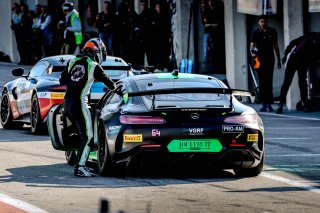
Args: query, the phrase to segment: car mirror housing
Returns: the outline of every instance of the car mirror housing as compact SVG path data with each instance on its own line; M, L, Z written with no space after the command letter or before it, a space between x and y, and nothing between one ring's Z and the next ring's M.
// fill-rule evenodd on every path
M12 70L12 75L15 76L19 77L23 75L24 73L24 69L20 67L18 68L16 68Z

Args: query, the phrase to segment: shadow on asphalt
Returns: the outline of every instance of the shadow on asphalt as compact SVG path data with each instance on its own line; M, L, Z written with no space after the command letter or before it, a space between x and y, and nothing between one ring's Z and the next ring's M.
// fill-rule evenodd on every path
M242 178L235 176L233 172L229 171L210 170L206 170L198 168L189 168L189 170L185 170L185 168L163 168L159 167L151 169L149 168L140 168L133 171L128 170L125 175L121 174L121 175L105 177L100 176L87 178L79 177L75 177L73 174L73 167L66 164L55 164L51 165L32 166L6 169L11 175L0 176L0 183L15 182L25 183L29 187L75 188L113 188L136 187L157 186L161 186L183 184L192 184L212 182L220 182L235 181Z
M0 143L3 142L21 142L40 141L49 140L49 134L46 132L43 133L36 136L31 133L31 131L30 126L26 125L25 124L23 128L15 129L6 129L0 128ZM0 126L1 128L1 124Z

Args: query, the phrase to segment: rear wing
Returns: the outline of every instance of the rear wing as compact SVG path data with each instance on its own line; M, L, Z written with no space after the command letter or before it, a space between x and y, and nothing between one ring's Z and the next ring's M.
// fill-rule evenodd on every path
M152 110L155 110L155 95L168 94L190 93L204 93L217 94L230 95L230 102L229 109L232 109L232 98L235 96L245 96L254 97L255 93L251 91L245 90L234 89L222 88L176 88L172 89L164 89L152 90L127 93L128 97L143 96L149 95L152 96Z

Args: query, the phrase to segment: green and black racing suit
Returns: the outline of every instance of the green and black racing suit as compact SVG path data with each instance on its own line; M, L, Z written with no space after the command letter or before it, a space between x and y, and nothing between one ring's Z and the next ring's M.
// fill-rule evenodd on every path
M89 57L85 55L80 55L73 59L69 62L66 69L62 73L60 79L60 84L66 85L67 89L64 100L63 107L64 105L64 110L68 118L75 122L79 131L81 139L81 145L77 155L77 160L75 166L77 169L80 166L85 166L88 157L91 149L93 145L93 135L91 115L90 111L90 107L88 103L88 96L90 92L90 89L95 79L96 80L102 82L111 90L114 90L116 85L107 75L105 75L101 66Z

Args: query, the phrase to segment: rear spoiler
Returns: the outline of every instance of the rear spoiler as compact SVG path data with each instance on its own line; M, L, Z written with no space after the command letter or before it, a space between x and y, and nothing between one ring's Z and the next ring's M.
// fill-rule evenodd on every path
M102 66L103 69L110 70L118 70L129 71L133 68L132 67L128 65L129 66Z
M128 97L143 96L149 95L153 96L152 101L152 110L155 110L155 95L168 94L191 93L210 93L217 94L230 95L230 104L229 109L232 109L232 100L233 96L245 96L254 97L255 93L251 91L245 90L234 89L222 88L175 88L173 89L165 89L151 90L138 92L134 92L128 93Z
M151 95L168 94L189 93L207 93L222 94L240 96L255 96L255 93L251 91L245 90L234 89L220 88L176 88L172 89L165 89L151 90L138 92L134 92L128 93L128 97L139 96Z

